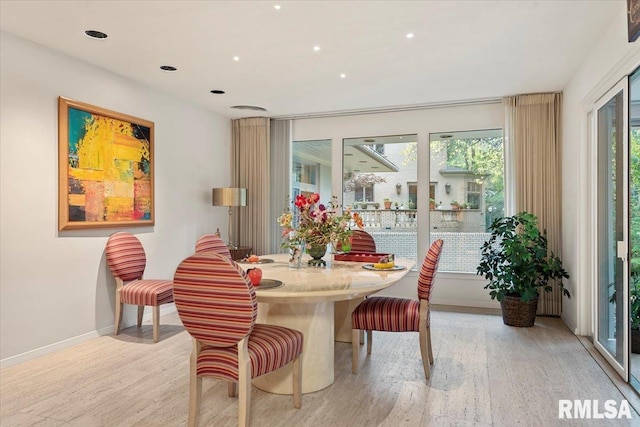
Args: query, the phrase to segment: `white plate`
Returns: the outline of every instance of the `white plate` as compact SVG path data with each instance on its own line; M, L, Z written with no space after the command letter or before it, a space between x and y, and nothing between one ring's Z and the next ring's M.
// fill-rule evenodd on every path
M387 268L378 268L373 265L375 264L365 264L361 267L368 270L381 271L398 271L403 270L406 268L405 267L398 265L394 265L393 267Z

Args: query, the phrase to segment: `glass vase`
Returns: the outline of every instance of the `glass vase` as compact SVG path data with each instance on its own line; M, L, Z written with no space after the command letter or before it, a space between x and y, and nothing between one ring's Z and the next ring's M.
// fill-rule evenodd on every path
M289 257L288 266L291 268L300 269L301 265L302 255L304 251L304 242L300 242L289 247Z

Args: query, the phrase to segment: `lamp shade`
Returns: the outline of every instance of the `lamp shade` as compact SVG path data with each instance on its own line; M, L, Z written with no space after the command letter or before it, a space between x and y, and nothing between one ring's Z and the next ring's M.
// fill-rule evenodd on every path
M246 206L246 188L212 188L212 202L213 206Z

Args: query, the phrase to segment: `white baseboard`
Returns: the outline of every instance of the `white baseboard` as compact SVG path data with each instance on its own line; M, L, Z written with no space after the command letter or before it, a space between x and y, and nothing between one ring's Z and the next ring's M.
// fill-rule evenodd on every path
M114 323L105 327L77 336L51 344L0 360L0 370L12 366L46 355L56 352L104 335L112 334L114 329ZM174 303L161 306L160 312L160 316L175 312L176 310ZM143 322L152 320L152 314L151 310L146 310L147 312L143 317ZM131 322L122 323L121 329L136 325L135 321Z

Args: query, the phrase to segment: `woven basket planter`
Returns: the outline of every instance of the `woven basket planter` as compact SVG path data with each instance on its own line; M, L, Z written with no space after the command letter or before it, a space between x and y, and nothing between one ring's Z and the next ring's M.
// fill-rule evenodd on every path
M521 302L520 297L506 296L500 301L502 311L503 323L510 326L521 327L530 327L534 326L538 302L538 297L527 302Z

